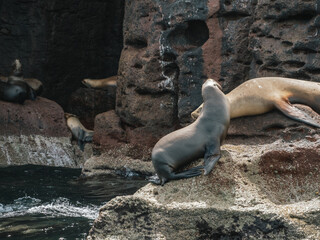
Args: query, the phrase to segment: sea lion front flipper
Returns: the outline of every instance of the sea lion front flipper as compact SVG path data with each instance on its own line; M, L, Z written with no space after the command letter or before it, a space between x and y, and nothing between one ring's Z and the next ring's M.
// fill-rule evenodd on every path
M156 175L150 176L148 179L148 181L157 185L161 185L161 180L158 176L157 173Z
M315 127L320 128L320 124L316 121L306 112L290 104L290 102L283 100L284 101L280 101L276 102L275 106L285 115L290 118L310 125Z
M220 142L215 142L215 144L210 143L212 144L206 146L206 150L204 158L204 175L208 175L214 167L220 158L221 157L220 148Z
M78 145L81 151L84 151L84 148L85 142L79 139L78 140Z

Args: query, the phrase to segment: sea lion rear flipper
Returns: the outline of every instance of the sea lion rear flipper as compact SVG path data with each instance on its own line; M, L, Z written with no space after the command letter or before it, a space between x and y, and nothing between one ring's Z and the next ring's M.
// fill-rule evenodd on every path
M199 166L188 169L182 172L177 172L179 173L173 172L170 175L170 176L168 180L177 180L181 179L190 178L194 177L199 176L202 174L203 170L203 166ZM163 186L167 179L162 180L161 186L162 184Z
M320 124L316 121L306 112L292 105L288 102L283 100L284 101L278 101L275 105L283 114L292 119L295 120L308 124L312 126L320 128Z

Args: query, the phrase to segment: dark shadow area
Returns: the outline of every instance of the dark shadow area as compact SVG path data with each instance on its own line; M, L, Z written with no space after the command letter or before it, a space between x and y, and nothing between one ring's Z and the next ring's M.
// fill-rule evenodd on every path
M71 92L82 86L81 80L85 78L105 78L117 74L119 60L123 44L122 29L124 10L124 0L97 1L73 0L59 1L55 0L51 1L34 0L30 1L16 0L10 1L0 0L0 74L9 75L11 62L17 58L21 60L25 77L37 78L43 82L44 88L43 96L57 102L66 110Z
M190 50L194 48L200 47L208 40L209 36L209 30L205 21L197 20L191 20L177 26L168 36L169 43L175 50L180 51L186 51Z

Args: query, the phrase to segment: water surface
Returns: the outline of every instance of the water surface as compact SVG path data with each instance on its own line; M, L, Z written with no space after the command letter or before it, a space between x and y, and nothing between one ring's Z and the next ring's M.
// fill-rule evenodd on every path
M25 166L0 168L0 239L37 239L41 240L52 239L85 239L94 219L98 216L99 208L115 196L133 194L136 190L145 185L147 181L136 176L132 176L128 178L111 176L105 176L97 178L85 179L80 178L81 169L73 169L28 165Z

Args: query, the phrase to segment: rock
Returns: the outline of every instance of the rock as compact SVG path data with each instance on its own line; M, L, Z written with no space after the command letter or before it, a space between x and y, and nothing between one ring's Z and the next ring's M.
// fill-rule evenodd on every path
M4 136L15 135L29 135L33 134L37 135L41 135L49 137L70 137L70 131L68 130L64 116L64 112L62 108L56 103L48 99L40 97L37 97L36 101L26 100L23 105L8 102L0 101L0 135L6 135Z
M0 166L34 164L53 166L74 167L79 167L83 165L84 159L83 155L76 154L74 147L71 142L71 134L67 127L63 109L56 103L43 97L37 97L36 101L26 100L24 105L0 101Z
M114 157L117 156L120 160L122 157L127 158L138 159L142 161L149 161L152 148L159 138L173 130L170 128L164 128L144 127L133 128L122 123L120 118L113 109L107 112L103 113L97 115L95 119L94 130L94 135L93 140L95 144L94 149L101 153L104 152L112 151ZM119 148L123 150L119 152Z
M125 6L124 29L124 45L119 64L119 84L117 94L117 104L116 109L123 122L133 127L150 126L171 126L190 122L190 113L199 106L202 101L201 94L201 86L204 79L209 78L214 78L222 84L224 92L227 93L248 79L256 77L273 76L296 78L304 80L320 81L319 76L318 45L317 30L319 26L319 18L316 6L313 2L296 0L287 5L285 1L245 1L240 3L236 1L170 1L164 2L145 0L141 1L127 2Z
M88 177L100 175L122 175L127 177L131 174L137 174L143 176L149 176L155 173L151 161L142 161L139 159L134 159L128 156L132 150L131 146L127 145L121 145L121 147L110 150L105 152L98 156L93 156L86 161L83 167L82 172L83 176ZM118 156L122 153L121 157Z
M110 110L115 109L116 93L116 87L109 87L105 90L100 90L85 88L80 88L71 94L68 105L67 110L70 113L77 115L81 122L86 128L90 129L94 129L94 121L95 117L99 114Z
M113 110L99 114L95 117L94 130L94 134L93 139L94 143L99 145L103 147L104 148L110 148L119 146L120 144L125 142L126 141L126 137L125 132L122 128L120 119L116 114L114 110Z
M320 235L319 219L320 215L320 203L319 188L320 176L319 172L320 142L318 135L317 140L313 142L305 139L286 143L281 140L268 144L244 145L232 145L228 144L223 147L222 157L213 171L207 176L201 176L194 178L169 182L164 187L149 184L131 196L116 197L101 208L99 215L90 231L88 239L130 239L160 239L225 239L318 239Z
M275 141L281 139L287 142L306 138L313 139L318 132L320 131L315 128L297 121L291 119L285 116L277 110L260 115L236 118L231 120L229 128L226 142L236 144L259 144L270 143ZM311 110L310 115L319 120L320 119L319 114L317 117L316 113ZM310 108L303 106L304 110L308 111ZM302 108L301 104L295 106Z

